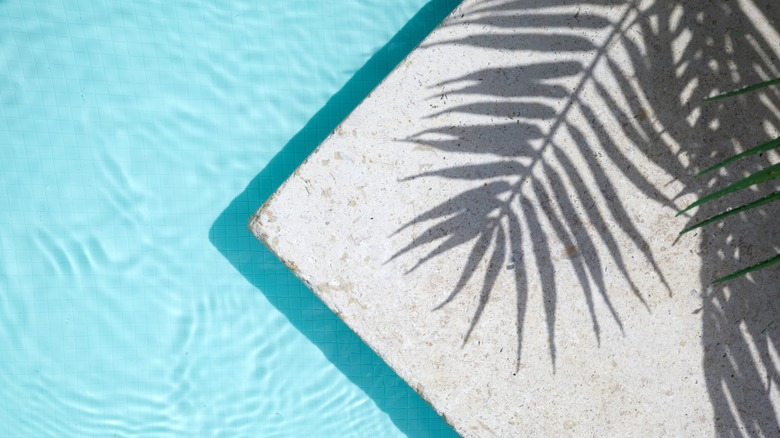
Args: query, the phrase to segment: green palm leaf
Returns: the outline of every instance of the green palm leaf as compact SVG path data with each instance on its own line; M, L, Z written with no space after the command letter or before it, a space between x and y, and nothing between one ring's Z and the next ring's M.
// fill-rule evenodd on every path
M734 91L711 97L703 99L705 101L712 101L734 96L777 84L780 84L780 78L776 78L768 81L763 82L749 86Z
M780 148L780 136L779 138L774 139L729 158L696 174L697 177L716 169L720 168L745 157L765 152L776 148Z
M780 178L780 163L778 163L754 173L730 185L723 189L710 194L696 201L678 213L677 216L678 216L695 207L737 191L757 184L775 179Z
M677 215L678 216L693 208L735 192L763 182L770 181L774 179L780 178L780 162L752 174L730 185L726 188L710 194L700 199L679 212Z
M761 269L780 262L780 254L775 255L775 256L738 271L723 277L717 279L712 283L715 284L731 280L737 278L746 274L753 271Z
M760 199L722 213L705 220L686 228L679 233L681 235L686 233L692 230L720 220L728 216L754 208L775 201L780 200L780 190L772 194Z
M750 175L730 185L723 189L710 194L696 201L678 213L678 216L691 209L732 193L770 180L780 178L780 162ZM760 206L780 200L780 190L755 201L733 208L697 223L682 230L680 236L690 231L723 219L731 215L749 210ZM775 149L780 147L780 136L722 161L696 174L697 177L731 164L743 158ZM734 279L751 272L780 262L780 254L723 277L717 279L712 283L719 283ZM780 77L719 95L704 99L704 101L712 101L730 97L750 92L780 83Z

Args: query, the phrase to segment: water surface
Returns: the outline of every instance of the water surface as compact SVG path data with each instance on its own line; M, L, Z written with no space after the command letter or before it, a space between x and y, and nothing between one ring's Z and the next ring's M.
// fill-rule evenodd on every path
M0 240L0 436L439 436L453 433L441 419L265 249L245 232L248 216L306 153L337 121L319 111L342 89L341 106L355 105L368 91L348 81L371 58L374 74L363 73L363 82L376 82L415 33L390 40L426 4L425 0L378 1L336 0L202 2L6 1L0 4ZM432 4L438 11L455 6L452 1ZM429 21L439 15L428 10Z

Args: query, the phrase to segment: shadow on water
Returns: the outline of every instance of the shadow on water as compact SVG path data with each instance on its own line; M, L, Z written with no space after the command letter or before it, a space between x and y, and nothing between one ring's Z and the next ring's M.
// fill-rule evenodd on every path
M276 307L302 333L317 346L338 369L377 403L378 407L387 413L396 426L407 435L418 436L425 431L441 430L456 434L368 347L263 245L247 229L248 220L259 207L288 177L300 164L338 125L436 25L457 6L460 0L433 0L427 4L330 99L227 207L214 222L209 232L210 241L228 261ZM400 388L396 394L388 393L389 388ZM289 304L292 300L297 301L293 309ZM355 357L360 357L360 363L356 364Z
M515 65L495 65L435 84L429 98L445 102L448 96L461 103L448 105L431 116L458 122L423 130L405 141L453 154L472 154L475 163L424 172L405 179L454 179L474 187L419 215L401 229L424 223L429 226L393 257L432 247L413 269L463 244L472 246L460 276L440 306L445 306L462 293L480 265L485 268L484 278L477 279L480 298L465 334L468 339L489 301L500 269L511 267L516 297L517 362L519 366L530 277L539 282L544 304L551 360L554 369L556 308L562 297L556 280L552 246L555 241L580 254L560 261L571 266L588 309L597 341L601 330L593 302L597 296L605 303L610 318L622 329L620 316L609 300L615 288L605 282L605 266L615 267L641 303L645 300L632 279L638 260L627 260L615 237L621 233L669 292L701 295L703 366L718 434L776 436L780 427L771 395L780 387L780 340L777 267L703 291L672 291L639 229L621 201L619 186L628 186L639 195L675 211L681 207L680 196L698 196L772 163L768 153L701 181L691 176L726 157L777 136L780 129L780 92L776 89L717 103L703 103L703 98L780 75L777 36L780 7L774 0L748 2L567 0L501 0L464 5L465 18L448 22L447 26L471 26L481 30L463 38L431 43L517 53ZM691 266L691 272L698 270L702 284L775 253L780 239L780 205L769 205L700 230L700 266ZM640 161L648 161L664 171L680 189L675 195L660 195L661 188L638 169ZM690 226L727 204L719 203L687 218ZM771 182L744 196L755 200L777 189ZM598 46L583 36L602 31ZM678 231L686 226L684 218L667 224ZM604 172L604 163L618 168L618 176Z

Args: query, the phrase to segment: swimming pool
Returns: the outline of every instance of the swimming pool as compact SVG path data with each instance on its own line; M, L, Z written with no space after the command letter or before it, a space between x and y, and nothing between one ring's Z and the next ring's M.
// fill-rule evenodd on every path
M458 2L453 0L381 0L192 2L24 1L0 0L0 100L0 386L0 436L451 436L452 430L246 230L251 213L392 67Z

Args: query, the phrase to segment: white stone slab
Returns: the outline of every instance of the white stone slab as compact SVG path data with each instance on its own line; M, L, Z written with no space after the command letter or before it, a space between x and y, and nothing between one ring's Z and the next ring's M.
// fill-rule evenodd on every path
M567 2L467 0L340 125L250 221L250 228L339 316L464 436L701 436L741 429L771 431L776 423L774 383L745 378L734 386L724 371L753 363L756 376L770 375L775 355L757 334L776 310L772 301L756 301L764 308L725 322L734 293L765 294L775 289L777 270L712 290L710 280L773 251L766 238L752 239L746 258L734 262L725 254L767 215L732 221L737 241L714 228L677 237L689 220L674 214L707 186L690 174L733 149L738 138L750 143L766 137L778 115L767 102L734 101L751 109L757 127L723 113L723 105L702 106L700 99L735 79L716 67L742 73L751 65L765 65L776 48L761 46L774 30L756 11L695 10L684 3ZM747 50L742 61L725 48L706 49L733 38L733 19L757 44L731 42ZM753 406L752 391L765 391L754 401L764 406ZM733 411L733 422L719 417Z

